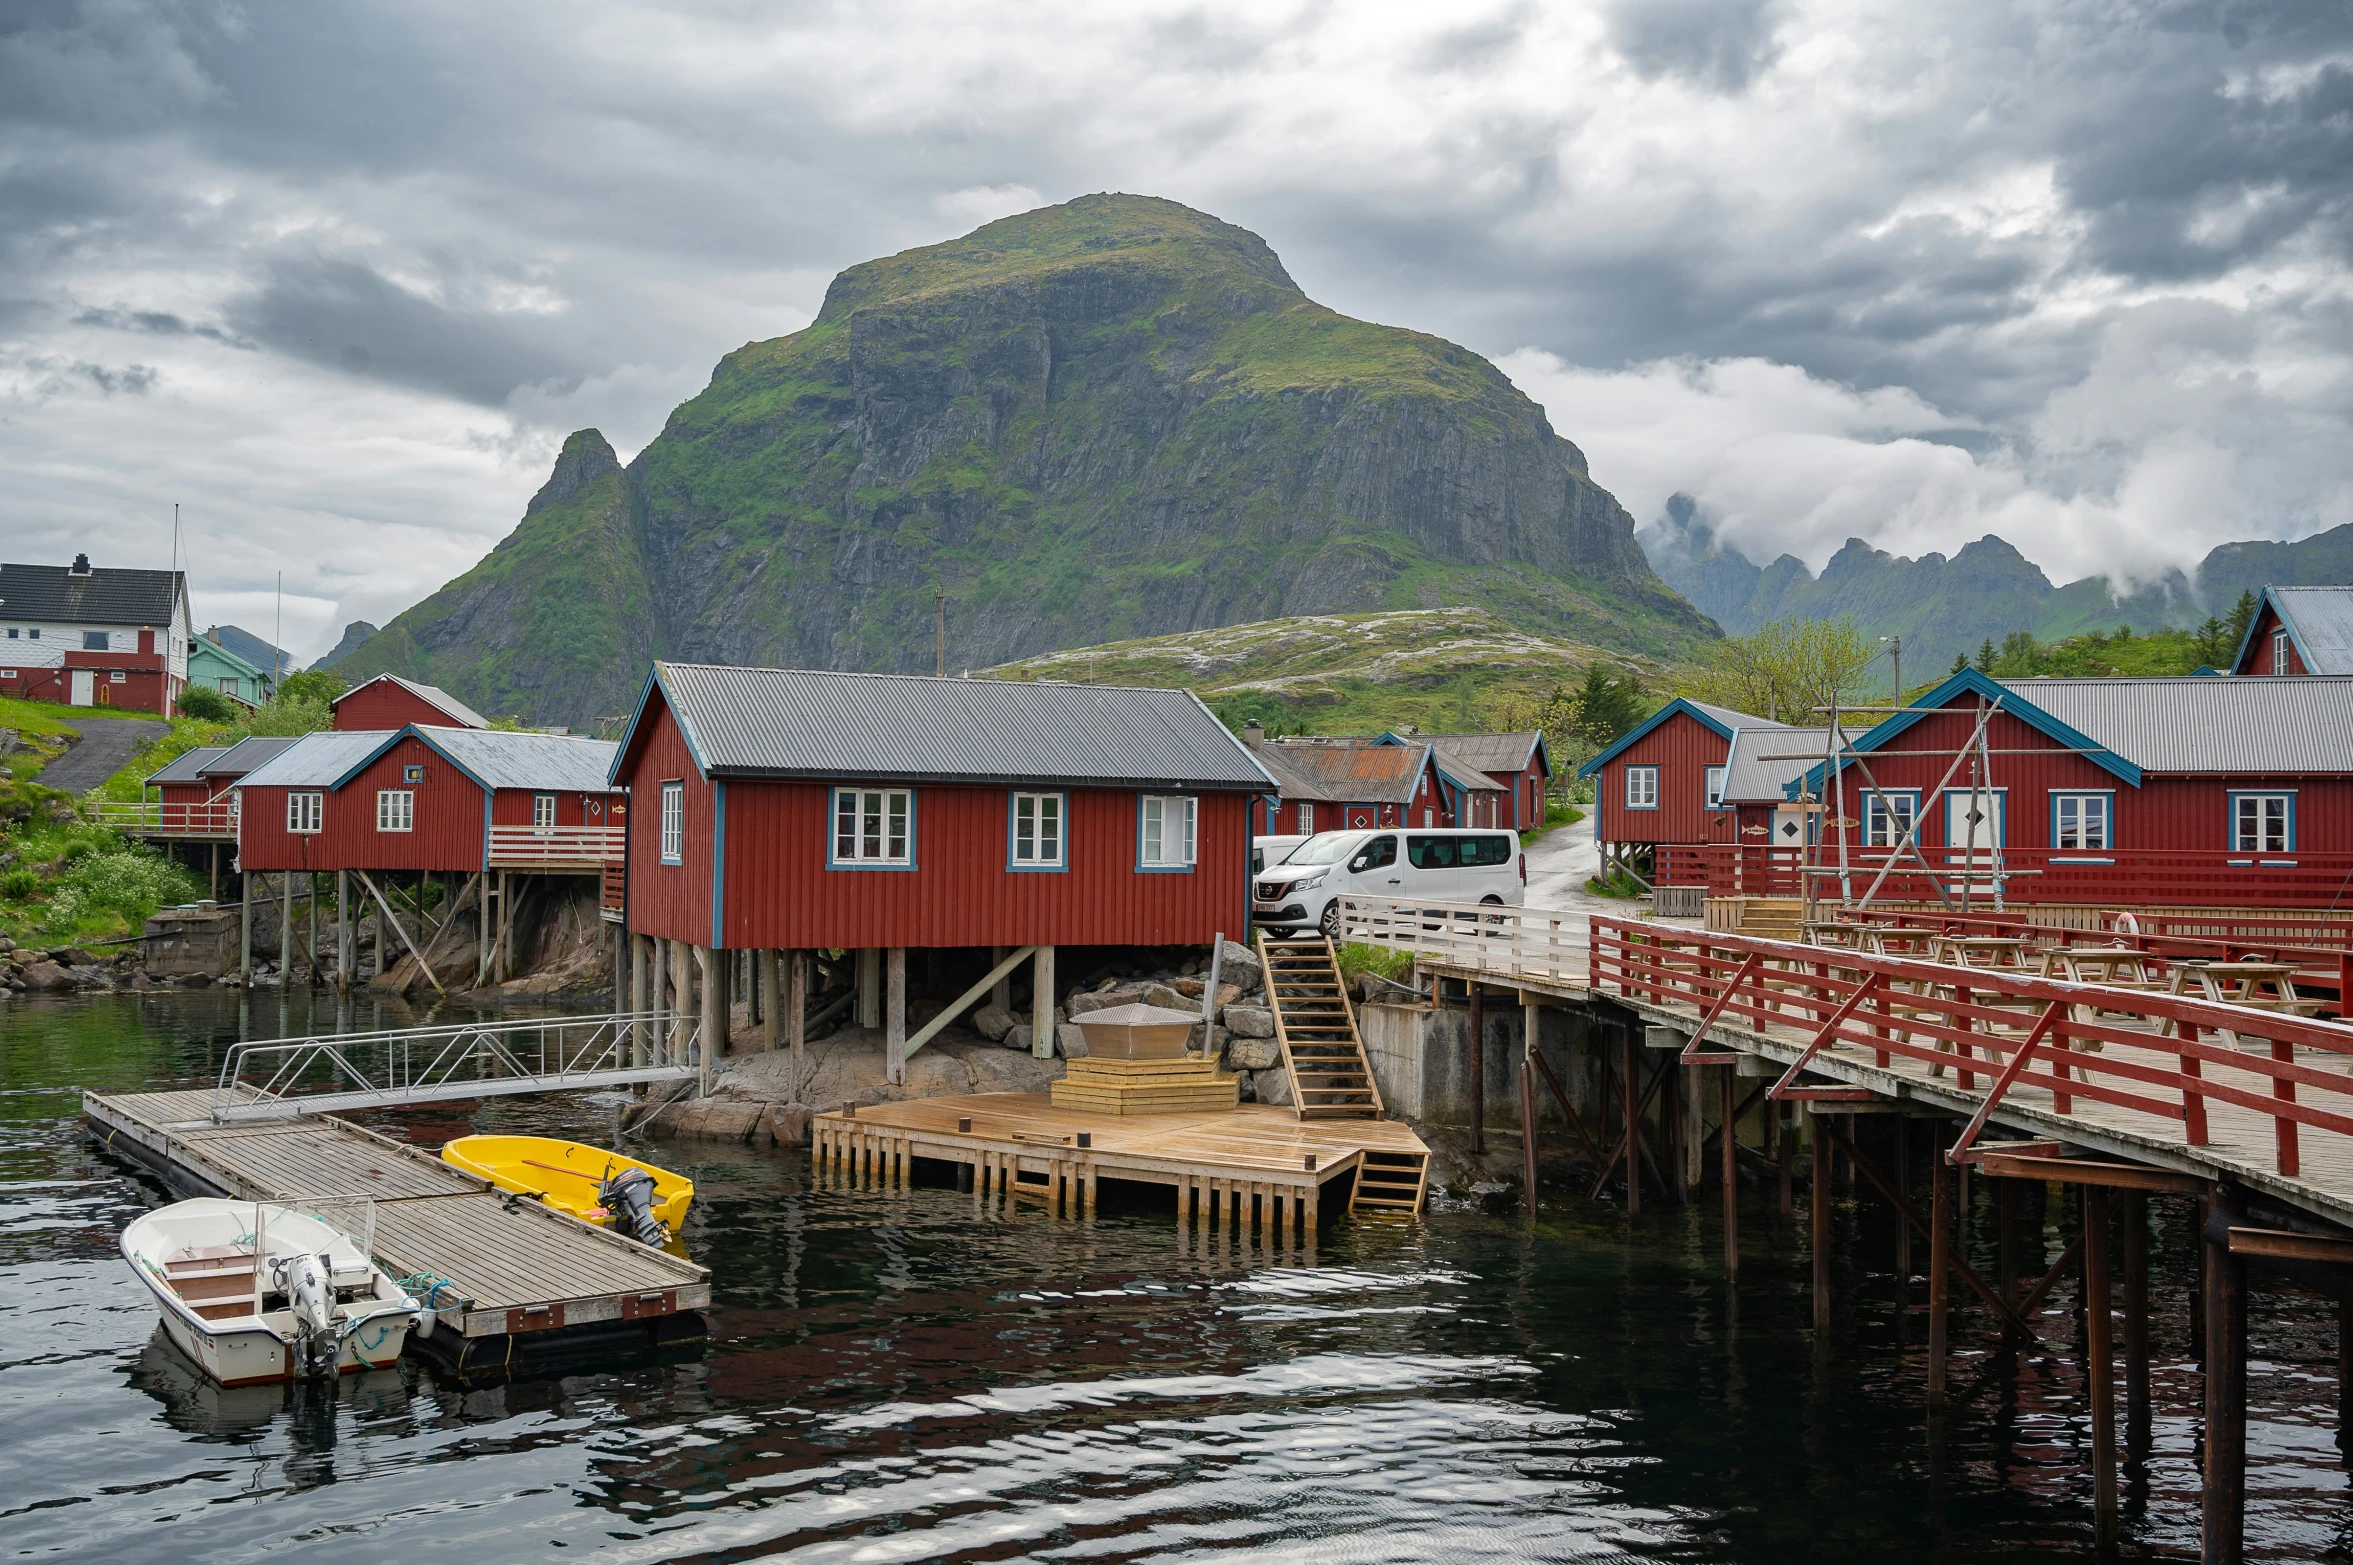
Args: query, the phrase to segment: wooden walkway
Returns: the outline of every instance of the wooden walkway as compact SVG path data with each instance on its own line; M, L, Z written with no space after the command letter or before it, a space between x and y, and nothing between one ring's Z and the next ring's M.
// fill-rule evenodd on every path
M219 1125L210 1117L215 1094L209 1089L122 1095L83 1094L85 1121L101 1143L152 1168L177 1190L255 1200L361 1195L375 1200L375 1259L397 1277L434 1276L450 1284L431 1337L410 1342L477 1362L519 1352L562 1351L588 1337L622 1343L632 1336L701 1334L697 1316L711 1301L707 1270L504 1191L417 1148L330 1116Z
M1322 1192L1336 1180L1350 1182L1368 1157L1409 1153L1426 1159L1428 1147L1402 1122L1370 1119L1300 1120L1291 1107L1253 1104L1222 1111L1122 1116L1059 1108L1041 1094L984 1094L887 1103L816 1116L813 1128L816 1177L828 1183L905 1185L916 1157L969 1166L975 1193L984 1198L1039 1200L1056 1214L1076 1216L1094 1211L1098 1183L1105 1178L1174 1188L1180 1222L1256 1229L1313 1242Z

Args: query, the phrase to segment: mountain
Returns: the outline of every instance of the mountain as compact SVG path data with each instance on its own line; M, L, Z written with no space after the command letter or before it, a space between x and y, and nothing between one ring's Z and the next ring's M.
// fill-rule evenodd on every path
M260 637L235 625L216 625L203 632L204 637L267 674L293 672L301 666L293 656Z
M1916 559L1894 556L1851 538L1816 576L1799 560L1786 554L1761 567L1715 536L1686 497L1675 496L1662 517L1639 530L1638 538L1658 574L1731 634L1744 634L1767 622L1793 616L1850 617L1867 636L1902 635L1907 663L1924 673L2020 629L2048 641L2128 624L2136 631L2196 625L2210 614L2226 615L2242 591L2270 584L2317 585L2353 581L2353 523L2295 542L2242 542L2214 548L2191 576L2171 571L2155 582L2120 596L2106 579L2092 576L2057 587L2007 541L1988 534L1949 557L1933 552Z
M1409 724L1436 731L1482 728L1497 697L1509 691L1541 700L1556 688L1577 683L1590 663L1629 664L1646 677L1662 672L1655 663L1571 640L1527 632L1482 609L1454 608L1292 617L1061 651L977 671L993 678L1149 685L1190 689L1235 716L1254 717L1288 730L1376 733Z
M336 646L310 666L322 670L330 668L347 657L368 639L378 633L380 627L365 621L354 621L347 624Z
M1623 508L1589 478L1584 457L1491 363L1440 338L1349 319L1308 299L1258 236L1164 199L1101 194L989 224L964 238L854 266L835 278L812 325L735 351L626 468L596 430L575 433L516 530L485 559L340 661L347 678L393 669L442 685L482 709L580 725L627 709L652 657L875 670L933 668L936 594L944 594L949 668L988 666L1072 646L1306 614L1480 605L1527 629L1670 656L1696 648L1715 629L1653 574Z

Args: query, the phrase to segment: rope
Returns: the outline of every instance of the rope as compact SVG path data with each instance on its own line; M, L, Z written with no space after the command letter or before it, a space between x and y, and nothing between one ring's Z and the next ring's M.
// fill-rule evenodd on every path
M459 1302L459 1307L470 1308L475 1302L472 1297L456 1292L454 1284L429 1272L420 1272L398 1279L396 1284L403 1292L419 1299L425 1308L437 1310L443 1308L438 1296L442 1290L448 1290L452 1298Z

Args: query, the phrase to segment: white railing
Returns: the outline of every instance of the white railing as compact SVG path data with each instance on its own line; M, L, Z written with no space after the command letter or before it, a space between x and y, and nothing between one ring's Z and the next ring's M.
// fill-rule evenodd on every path
M700 1018L672 1011L498 1021L236 1044L223 1062L210 1111L215 1122L286 1118L310 1113L685 1079L700 1073Z
M237 806L232 800L209 803L125 803L97 802L86 807L89 818L96 823L135 835L200 837L234 839L237 834Z
M1587 979L1590 938L1587 914L1567 911L1493 904L1434 903L1342 898L1338 940L1408 952L1423 960L1508 976L1582 986Z
M620 826L536 827L492 825L489 829L488 852L491 867L525 867L556 864L573 865L620 862L625 852L625 828Z

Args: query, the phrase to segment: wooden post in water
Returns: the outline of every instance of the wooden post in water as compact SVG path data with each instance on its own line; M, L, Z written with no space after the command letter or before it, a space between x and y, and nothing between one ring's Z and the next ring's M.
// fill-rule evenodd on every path
M703 1043L701 1054L701 1087L706 1095L718 1064L726 1055L729 1023L728 972L725 951L710 948L698 948L697 954L701 959L700 988L700 1009Z
M2336 1443L2341 1453L2353 1457L2353 1301L2340 1298L2337 1308L2337 1337L2336 1352L2338 1411L2339 1420Z
M1894 1159L1894 1180L1900 1207L1910 1211L1908 1124L1906 1117L1900 1114L1893 1117ZM1896 1269L1899 1299L1899 1313L1908 1311L1910 1299L1910 1281L1913 1274L1911 1244L1912 1232L1909 1220L1896 1223Z
M1720 1066L1722 1081L1721 1167L1724 1261L1728 1285L1736 1281L1739 1267L1737 1147L1736 1128L1737 1102L1736 1096L1737 1082L1735 1069Z
M2201 1565L2240 1565L2243 1560L2246 1448L2246 1312L2245 1263L2228 1250L2227 1231L2235 1212L2219 1198L2211 1203L2213 1214L2199 1236L2204 1253L2205 1383L2204 1483L2201 1498Z
M788 1066L793 1102L800 1102L805 1088L804 1065L807 1025L806 1013L808 984L809 952L796 948L789 955L789 969L784 1000L787 1030Z
M1623 1037L1622 1060L1624 1077L1621 1087L1625 1124L1625 1152L1627 1175L1627 1214L1631 1218L1640 1216L1640 1102L1638 1091L1637 1052L1631 1025L1621 1028Z
M1927 1385L1926 1402L1931 1410L1942 1411L1947 1401L1947 1350L1951 1220L1950 1201L1950 1178L1943 1154L1941 1131L1932 1131L1930 1138L1931 1156L1931 1185L1930 1260Z
M647 948L649 943L646 937L622 930L626 963L629 970L630 990L626 1008L641 1015L650 1009L649 996L651 969ZM643 1067L648 1063L649 1045L649 1028L646 1022L640 1021L632 1025L631 1060L633 1067Z
M1519 1092L1527 1217L1532 1221L1536 1213L1538 1193L1537 1114L1535 1096L1535 1059L1540 1027L1540 1007L1527 1002L1523 991L1523 1053L1519 1068Z
M2096 1542L2103 1551L2114 1547L2117 1522L2116 1444L2113 1375L2110 1260L2110 1202L2107 1190L2086 1185L2081 1192L2085 1325L2086 1384L2090 1405Z
M338 989L347 989L352 981L353 959L348 870L340 869L336 873L337 921L337 938L338 942L336 980Z
M2120 1198L2124 1224L2122 1266L2127 1448L2137 1455L2145 1455L2152 1440L2148 1324L2148 1261L2147 1198L2145 1192L2129 1191Z
M240 864L241 918L239 980L240 986L250 986L252 967L252 874L243 870Z
M1793 1177L1795 1142L1795 1124L1789 1105L1767 1102L1767 1123L1775 1134L1777 1170L1779 1217L1786 1223L1794 1214Z
M1481 986L1475 981L1468 983L1469 1017L1468 1087L1469 1101L1469 1153L1474 1156L1483 1156L1486 1150L1484 1138L1484 1092L1483 999Z
M1999 1178L1996 1182L1996 1214L1997 1290L2006 1303L2015 1304L2018 1297L2015 1193L2017 1181ZM2005 1335L2015 1338L2016 1330L2004 1321Z
M906 1077L907 993L907 953L904 947L888 948L886 962L885 1039L884 1055L887 1081L895 1085L903 1085ZM1049 1009L1049 1032L1051 1027L1051 1017Z
M294 938L294 908L292 873L281 871L280 876L281 928L280 971L281 994L290 986L293 968Z
M1811 1137L1811 1168L1809 1187L1811 1218L1813 1327L1818 1348L1826 1345L1830 1328L1830 1240L1829 1146L1812 1109L1807 1110Z

